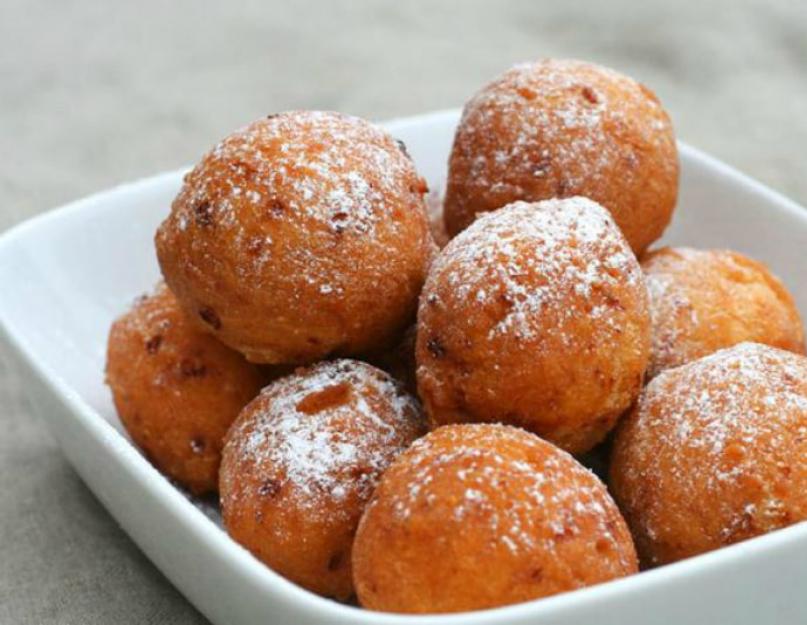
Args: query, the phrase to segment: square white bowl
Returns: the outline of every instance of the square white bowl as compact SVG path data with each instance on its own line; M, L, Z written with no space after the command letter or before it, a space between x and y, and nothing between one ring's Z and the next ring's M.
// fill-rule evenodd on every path
M310 625L366 624L457 625L596 623L602 625L705 623L789 624L807 623L807 522L692 559L605 584L515 606L458 615L412 617L364 611L315 596L278 576L230 539L218 525L216 513L191 500L156 471L129 441L117 418L103 376L106 336L111 321L159 278L152 238L181 183L181 170L122 186L78 201L17 226L0 237L0 331L16 356L32 399L75 468L112 515L170 580L214 623L236 625L259 623ZM679 206L664 243L736 249L766 262L794 293L800 309L807 312L807 210L710 157L681 144L682 176ZM432 188L441 189L458 112L448 111L388 122L385 126L404 143Z

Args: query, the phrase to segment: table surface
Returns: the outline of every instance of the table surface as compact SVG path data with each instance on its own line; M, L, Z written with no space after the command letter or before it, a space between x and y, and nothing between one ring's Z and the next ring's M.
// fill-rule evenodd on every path
M623 0L554 3L417 1L413 2L170 2L105 3L88 1L3 0L0 15L0 231L35 214L102 188L194 162L207 147L236 127L270 112L294 108L334 109L378 119L458 106L482 84L515 62L546 56L574 57L601 62L635 76L656 90L671 113L679 136L807 205L807 3L802 0L638 2ZM0 598L0 623L201 623L205 621L138 550L79 480L42 424L32 417L25 390L0 346Z

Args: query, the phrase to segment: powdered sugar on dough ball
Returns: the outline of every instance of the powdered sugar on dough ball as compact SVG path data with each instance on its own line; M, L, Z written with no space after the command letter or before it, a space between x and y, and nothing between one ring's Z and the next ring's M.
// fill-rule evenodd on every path
M584 197L531 203L518 202L481 217L448 244L434 262L420 300L416 351L418 388L433 424L470 421L500 421L522 426L575 453L582 453L598 443L639 393L649 353L650 325L646 288L638 262L607 210Z
M636 556L627 527L602 482L569 455L533 435L516 428L490 424L444 426L421 439L397 459L383 477L361 522L354 549L354 571L359 600L366 608L399 612L449 612L488 608L547 596L636 572Z
M615 496L633 531L639 553L649 565L667 563L715 549L807 519L807 379L807 357L755 343L744 343L659 374L647 387L633 413L621 425L615 440L611 466L611 483Z
M805 350L803 325L792 297L782 283L761 263L736 252L725 250L702 250L666 247L647 254L642 261L650 296L653 342L649 375L653 376L665 369L681 365L724 348L746 341L757 342L803 354Z
M188 175L168 217L157 231L156 246L163 274L188 314L207 330L257 363L309 363L330 354L356 354L392 343L411 320L434 246L424 204L425 185L399 141L365 120L336 113L297 111L270 116L233 133L212 149Z
M350 551L357 522L380 476L395 456L426 430L418 402L384 372L358 361L340 360L319 364L274 382L244 409L229 433L223 456L221 479L222 514L229 533L272 568L301 585L324 595L344 599L352 594Z
M195 494L202 495L217 491L219 466L225 434L243 407L258 394L265 377L260 370L237 353L203 332L187 319L172 293L160 282L153 292L138 299L130 309L112 323L108 337L106 376L120 420L133 440L157 469Z
M678 175L678 155L670 119L653 92L641 84L608 68L578 61L549 59L515 66L477 93L466 105L456 134L450 159L445 208L446 229L452 236L469 225L478 213L489 211L517 200L534 201L556 197L587 196L609 209L637 254L659 237L669 222L677 199Z

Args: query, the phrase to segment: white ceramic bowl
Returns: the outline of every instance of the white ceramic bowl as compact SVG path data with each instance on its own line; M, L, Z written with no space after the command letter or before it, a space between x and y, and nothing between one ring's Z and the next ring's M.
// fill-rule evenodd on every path
M194 503L150 466L123 432L103 380L105 344L110 321L159 278L152 238L182 180L179 170L103 192L26 222L0 236L0 327L22 370L32 399L73 465L107 509L169 579L214 623L232 625L259 623L310 625L368 624L385 625L580 624L648 625L689 623L774 624L807 623L807 523L665 567L595 587L506 608L457 615L409 617L364 611L315 596L278 576L230 539L217 524L216 514ZM807 313L807 210L687 145L681 145L682 176L679 206L665 243L730 247L767 262L795 294L799 307ZM385 126L405 143L432 188L442 188L447 157L458 115L451 111L392 121Z

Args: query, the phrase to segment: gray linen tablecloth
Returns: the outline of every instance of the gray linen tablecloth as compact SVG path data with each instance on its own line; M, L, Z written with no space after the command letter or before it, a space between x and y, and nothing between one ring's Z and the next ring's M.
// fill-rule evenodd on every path
M577 57L602 62L634 75L655 89L670 110L680 136L803 203L807 203L807 1L742 2L679 1L675 2L457 2L443 1L391 2L120 2L4 0L0 7L0 230L64 202L112 185L195 161L208 146L234 128L267 113L292 108L335 109L377 119L457 106L479 86L514 62L545 56ZM41 423L32 418L24 387L0 350L0 623L161 623L205 622L135 547L78 479Z

